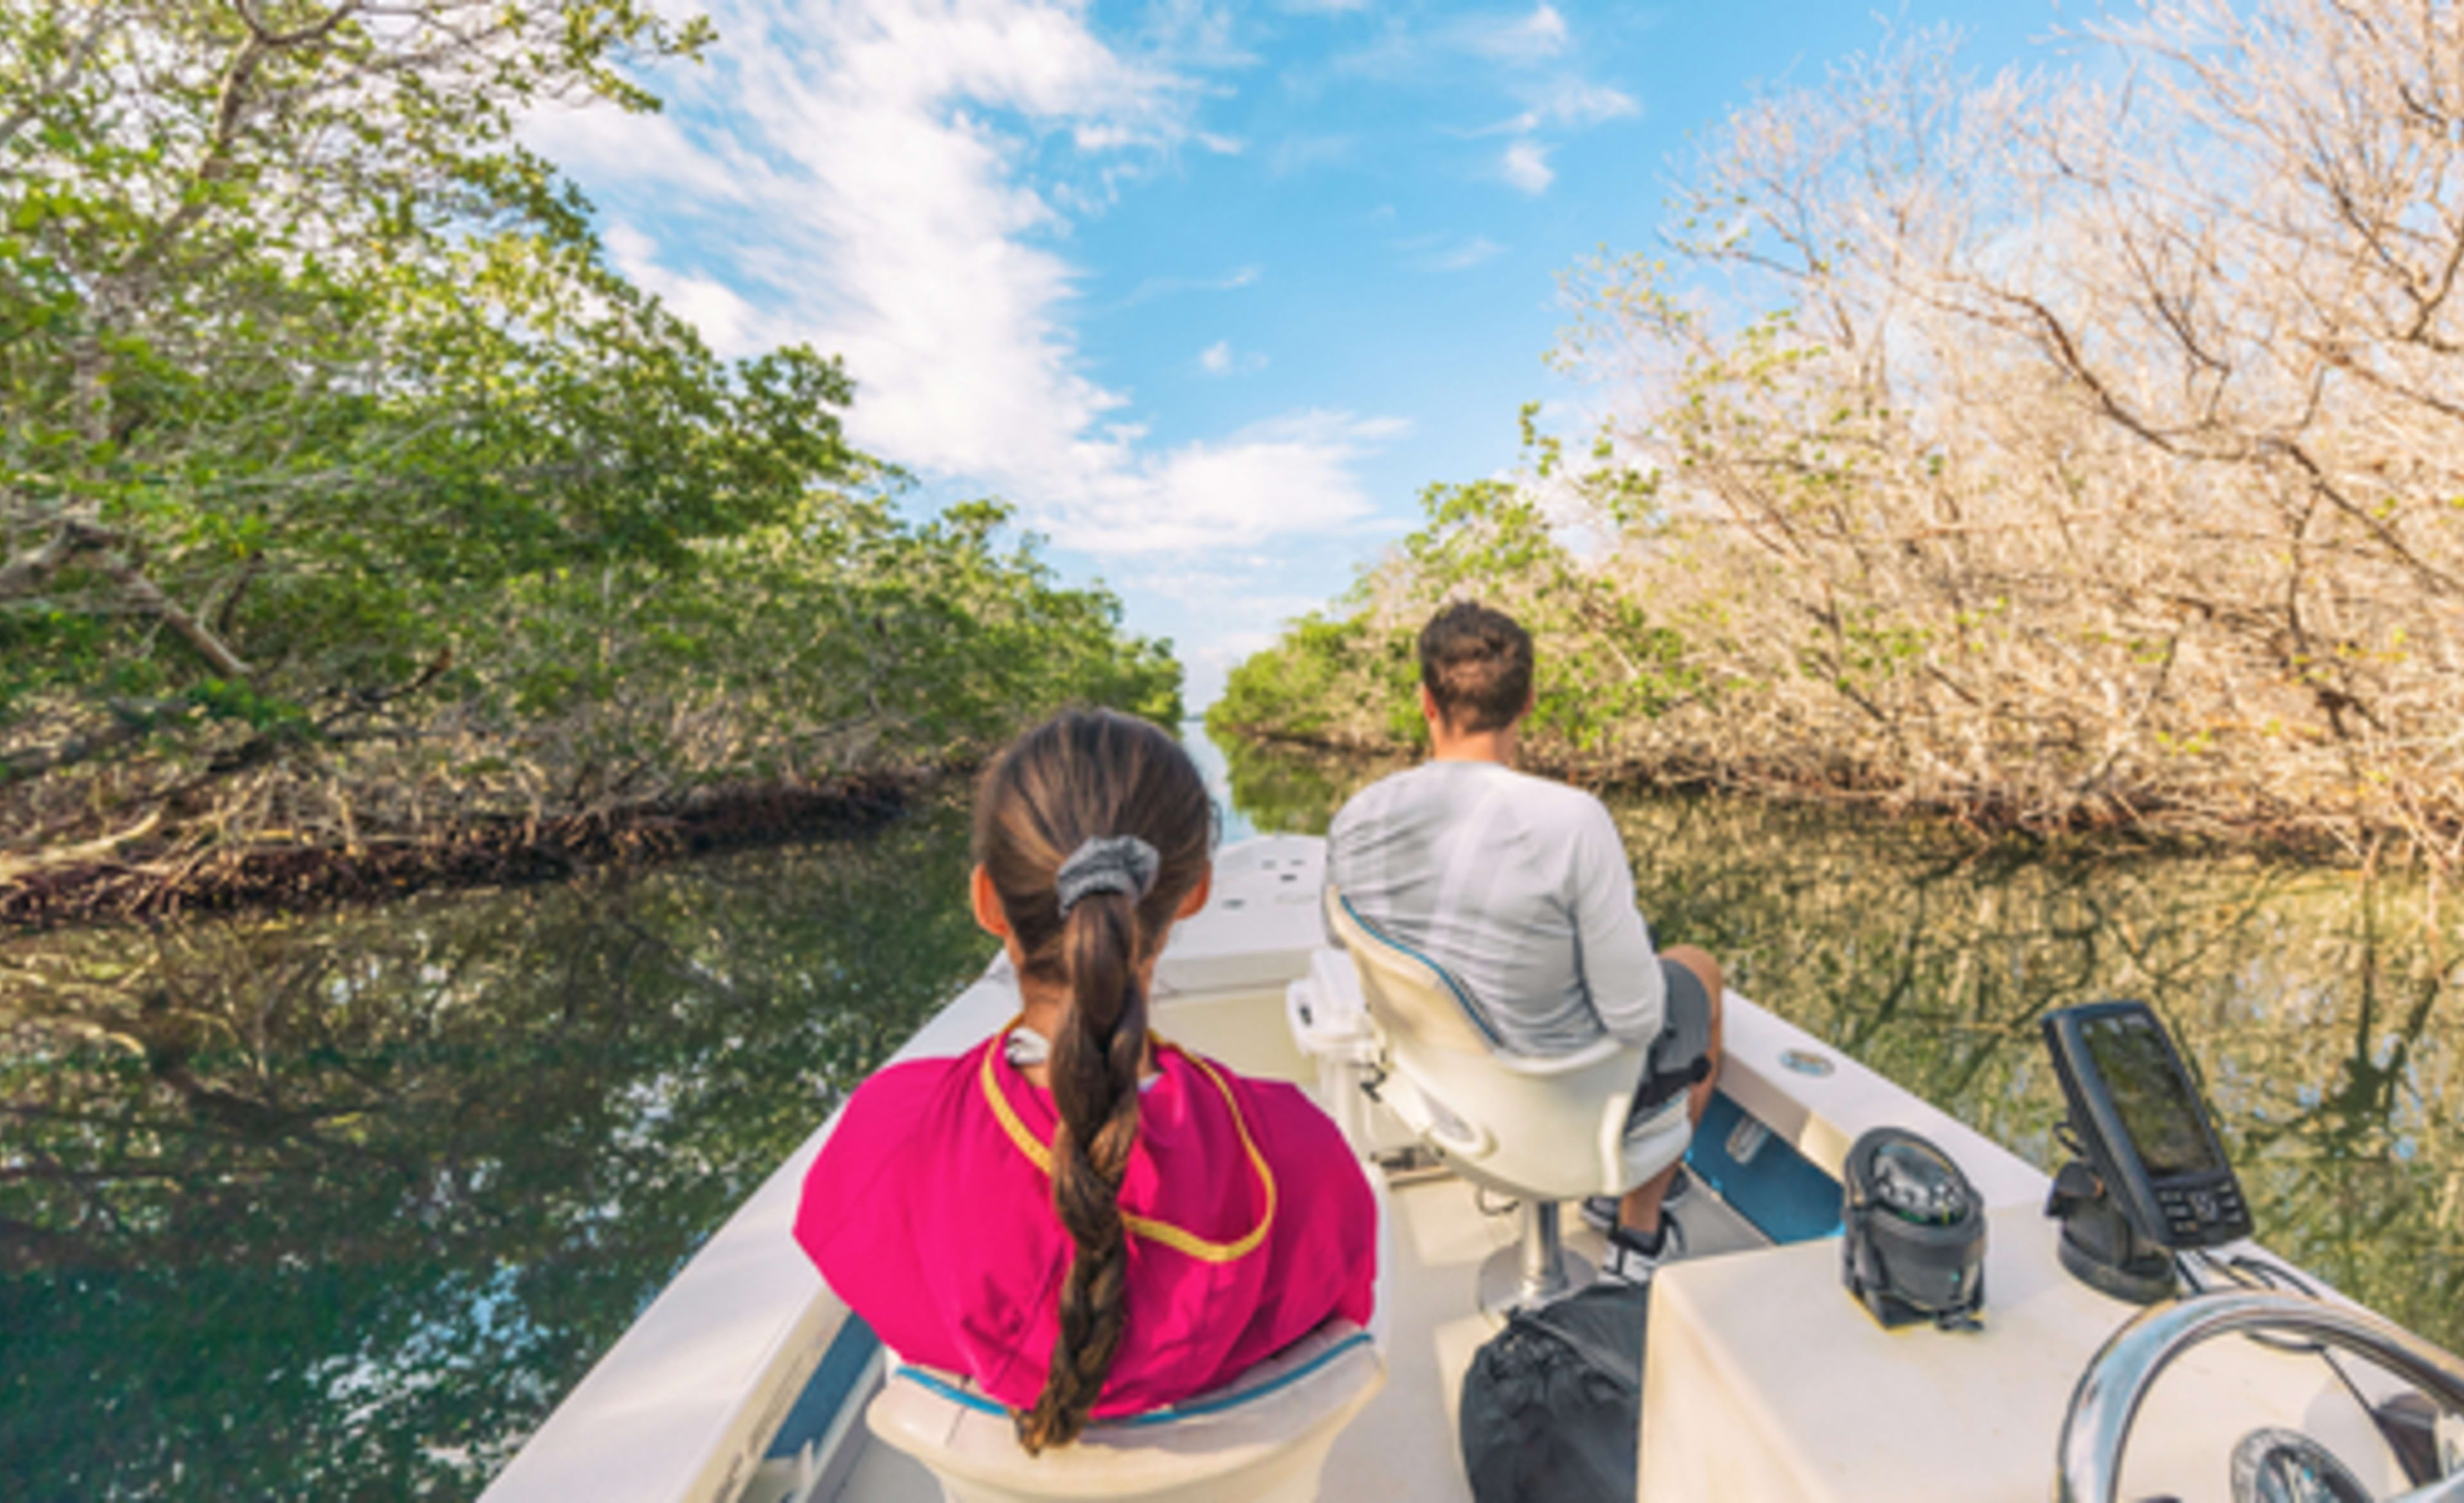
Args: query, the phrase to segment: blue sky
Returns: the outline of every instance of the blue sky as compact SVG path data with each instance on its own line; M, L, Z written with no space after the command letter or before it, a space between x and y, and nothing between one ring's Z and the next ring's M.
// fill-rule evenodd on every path
M713 0L720 42L706 64L666 68L644 80L670 101L660 117L553 111L534 117L530 136L592 196L618 264L695 321L723 355L801 340L845 356L860 388L848 427L859 445L919 474L925 502L996 494L1013 502L1070 579L1103 578L1123 596L1132 629L1177 641L1195 708L1287 617L1324 602L1416 519L1421 486L1506 472L1515 461L1519 405L1544 401L1544 427L1582 431L1581 395L1541 364L1565 320L1555 276L1596 249L1647 250L1685 144L1757 88L1818 81L1827 64L1901 30L1955 24L1980 70L2024 60L2059 19L2050 0L1912 0L1897 11L1788 0L1682 7L1377 4L1371 0L1076 5L1047 0Z

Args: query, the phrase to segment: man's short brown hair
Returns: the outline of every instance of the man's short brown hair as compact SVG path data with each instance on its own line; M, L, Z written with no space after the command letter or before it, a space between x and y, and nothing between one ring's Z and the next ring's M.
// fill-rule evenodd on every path
M1418 640L1421 678L1447 728L1459 735L1501 730L1512 724L1530 702L1534 651L1529 633L1510 616L1470 600L1446 605L1424 627Z

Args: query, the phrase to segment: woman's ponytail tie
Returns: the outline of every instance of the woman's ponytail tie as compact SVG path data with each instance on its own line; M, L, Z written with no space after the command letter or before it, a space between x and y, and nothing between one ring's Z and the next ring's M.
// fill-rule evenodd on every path
M1054 881L1059 913L1065 917L1081 898L1094 893L1117 893L1142 899L1154 887L1161 865L1157 849L1145 840L1133 835L1090 838L1082 844L1059 868Z

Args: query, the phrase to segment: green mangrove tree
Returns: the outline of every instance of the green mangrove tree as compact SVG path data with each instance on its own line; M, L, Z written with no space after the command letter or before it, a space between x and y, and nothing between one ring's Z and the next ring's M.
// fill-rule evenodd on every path
M637 77L711 45L710 28L638 0L0 0L0 890L75 871L138 867L169 882L248 851L418 842L492 820L549 821L685 807L718 788L952 761L1059 699L1092 699L1174 716L1179 675L1164 646L1125 638L1109 594L1063 586L987 502L917 524L895 504L898 476L848 447L838 421L854 387L837 360L796 345L731 363L608 263L581 195L519 138L524 113L558 101L655 109Z

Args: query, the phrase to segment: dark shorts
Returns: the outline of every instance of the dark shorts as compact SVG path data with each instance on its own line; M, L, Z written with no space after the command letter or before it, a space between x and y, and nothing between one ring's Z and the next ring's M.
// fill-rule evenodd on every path
M1647 1050L1629 1119L1647 1117L1671 1099L1709 1074L1710 1001L1700 977L1681 963L1663 958L1659 961L1666 984L1662 1029Z

